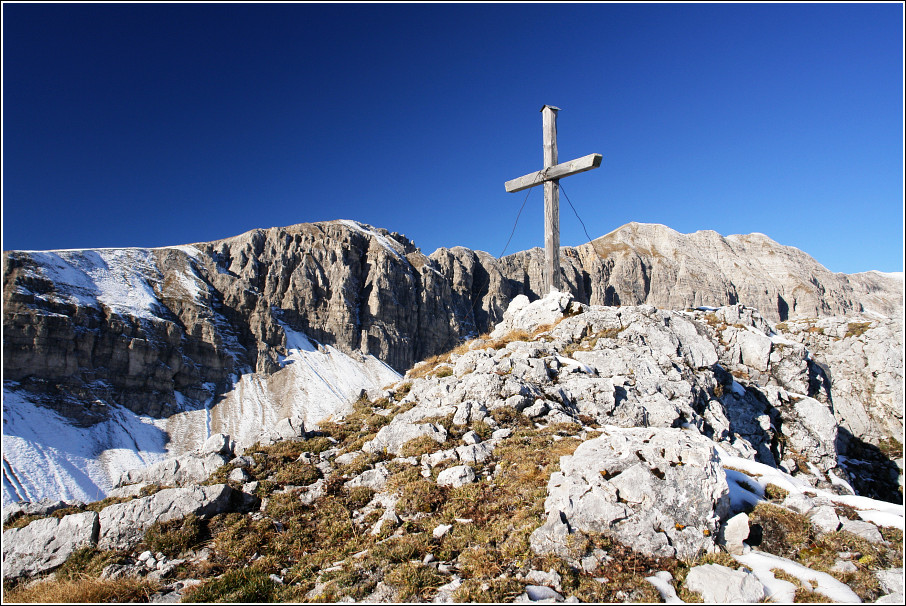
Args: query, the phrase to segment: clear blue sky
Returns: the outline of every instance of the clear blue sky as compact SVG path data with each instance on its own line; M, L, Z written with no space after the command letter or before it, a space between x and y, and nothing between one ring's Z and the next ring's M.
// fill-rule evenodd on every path
M903 271L903 8L901 4L491 4L372 5L250 4L3 4L3 250L172 245L232 236L256 228L347 217L406 234L428 254L437 247L461 245L500 254L525 194L506 194L503 182L541 168L541 105L558 105L560 161L596 152L604 155L603 167L562 181L593 238L631 221L662 223L683 233L709 228L723 234L759 232L809 253L833 271ZM538 187L531 195L507 253L543 245L542 196ZM581 226L561 196L562 243L576 246L587 240Z

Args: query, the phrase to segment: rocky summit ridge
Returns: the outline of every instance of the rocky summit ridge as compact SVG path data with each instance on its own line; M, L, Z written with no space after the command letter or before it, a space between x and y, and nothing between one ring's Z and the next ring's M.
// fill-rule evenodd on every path
M243 445L253 443L261 429L293 415L313 423L333 414L346 414L360 390L390 383L413 364L490 330L519 295L537 300L541 286L542 250L535 249L496 259L486 253L457 247L425 255L404 235L352 221L333 221L257 230L219 241L153 249L103 249L4 252L4 502L48 497L89 499L107 495L120 473L197 449L211 435L224 432ZM664 226L632 223L586 245L562 248L563 284L578 303L609 306L651 305L666 309L737 305L758 309L766 325L782 320L791 340L808 348L825 377L836 376L831 397L837 419L846 432L871 445L901 433L903 278L872 272L850 275L831 273L801 251L780 245L759 234L723 237L709 230L683 235ZM771 358L783 345L727 332L754 373L771 373ZM42 469L50 466L64 471L50 478Z
M773 325L752 308L740 305L669 311L649 305L591 306L557 291L533 302L523 294L514 298L493 331L419 363L393 384L367 389L349 409L316 423L292 415L265 429L250 446L221 433L212 435L196 450L120 476L117 488L98 503L23 503L4 509L4 589L12 600L39 601L48 596L102 596L115 601L310 601L421 602L478 601L705 602L816 601L901 603L903 599L902 445L886 437L875 445L855 437L835 410L833 383L866 380L819 359L807 346L826 347L829 360L858 354L874 361L866 335L889 329L884 322L804 321ZM884 423L902 429L902 408L883 412ZM902 357L883 358L902 386ZM882 419L877 408L856 410L851 415Z

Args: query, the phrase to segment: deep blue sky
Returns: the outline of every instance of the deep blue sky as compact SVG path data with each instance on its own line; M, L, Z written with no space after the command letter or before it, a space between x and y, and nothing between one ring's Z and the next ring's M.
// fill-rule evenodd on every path
M440 246L462 245L500 254L525 194L506 194L503 182L541 168L541 105L558 105L560 161L595 152L604 154L603 167L562 181L593 238L631 221L661 223L685 233L708 228L723 234L762 232L783 244L799 247L833 271L903 271L903 6L894 4L596 4L490 5L8 4L3 5L3 250L170 245L229 237L256 228L347 217L406 234L427 253ZM542 194L535 188L507 253L542 245ZM581 226L561 196L562 243L575 246L587 240Z

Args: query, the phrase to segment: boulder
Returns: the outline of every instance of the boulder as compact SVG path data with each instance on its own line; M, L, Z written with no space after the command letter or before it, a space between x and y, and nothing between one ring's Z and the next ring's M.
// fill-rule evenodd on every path
M877 571L876 570L875 575L879 582L882 591L886 594L904 594L904 572L903 567Z
M722 528L720 541L726 548L728 552L732 554L741 555L744 551L745 546L743 542L748 537L750 532L747 513L739 513L726 521Z
M686 577L685 586L688 590L700 593L706 603L755 603L760 602L765 598L764 588L754 574L741 570L735 570L718 564L709 564L701 566L696 566L691 569Z
M230 481L240 483L245 483L250 481L251 477L245 469L241 467L236 467L229 473L227 478L229 482Z
M797 492L793 492L786 497L782 503L782 506L791 509L796 512L804 515L815 507L814 501L805 494Z
M462 486L474 482L476 478L474 471L470 466L463 465L447 468L439 473L437 479L437 484L441 486L450 486L454 488Z
M366 470L354 478L346 482L345 485L347 488L366 487L378 492L382 490L386 484L388 478L391 474L385 467L381 466L370 470Z
M232 454L232 447L230 437L229 435L221 433L214 433L202 444L201 451L202 455L213 454L228 455Z
M274 427L272 431L279 439L286 440L302 439L305 435L305 427L302 419L298 417L291 417L280 420Z
M427 435L439 443L445 443L447 436L446 429L439 425L428 423L421 424L402 422L397 418L390 424L381 428L375 438L365 443L362 448L363 451L371 453L389 452L396 455L400 454L401 447L410 440Z
M563 602L565 597L550 587L542 585L527 585L523 594L522 594L513 601L518 602Z
M728 484L713 443L703 436L679 429L621 428L608 426L600 437L582 443L571 456L560 457L560 471L551 475L545 505L549 520L531 536L532 546L539 552L557 551L551 544L564 535L563 529L605 533L647 555L694 559L703 551L714 551L720 520L728 516L730 504Z
M571 531L563 513L556 511L549 511L545 523L530 534L530 546L533 551L540 555L554 554L566 557L570 554L567 545L567 539Z
M857 520L843 519L840 530L846 531L861 537L872 543L880 543L884 540L878 528L873 523Z
M500 323L499 322L489 336L493 339L501 338L510 332L516 330L521 330L530 333L542 326L554 324L563 317L572 301L572 296L568 293L552 291L546 297L530 303L528 298L524 295L518 295L512 299Z
M809 511L808 516L811 523L821 529L822 532L835 532L840 526L841 522L833 506L827 505L821 505Z
M742 363L763 372L768 371L770 367L770 357L772 349L772 342L770 338L764 334L748 330L738 330L735 334L736 343L739 347Z
M99 527L99 517L97 513L90 511L81 513L68 515L61 518L50 517L36 520L21 529L10 529L2 532L4 578L14 578L42 574L62 565L73 552L82 547L96 545L98 541Z
M230 460L229 456L216 453L210 453L200 456L191 453L161 461L147 467L129 470L122 473L117 484L118 487L138 483L155 484L163 486L179 486L203 482L215 471Z
M153 495L104 508L99 515L100 531L98 546L102 549L128 549L141 540L145 532L155 522L163 522L184 517L190 514L206 517L231 510L231 502L235 491L225 484L207 486L194 486L161 490Z
M3 507L2 519L4 526L15 514L20 514L28 516L45 516L55 511L71 505L61 500L44 499L36 502L17 502L11 503Z

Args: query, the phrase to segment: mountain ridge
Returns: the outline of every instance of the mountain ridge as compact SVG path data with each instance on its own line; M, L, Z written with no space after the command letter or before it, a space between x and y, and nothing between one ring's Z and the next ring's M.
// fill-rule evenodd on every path
M4 253L4 388L33 403L49 408L78 427L89 428L115 420L112 410L153 419L176 419L188 415L201 420L162 429L172 442L166 448L171 455L197 448L206 436L219 432L237 435L237 411L262 410L256 417L268 422L302 411L315 396L289 407L294 387L284 363L298 338L307 340L324 360L346 356L377 369L378 359L398 372L485 332L502 320L508 306L518 295L539 299L543 254L539 248L499 258L463 247L441 248L427 256L402 234L347 220L254 230L221 240L160 248L89 249ZM700 250L687 244L687 236L655 224L629 224L588 244L561 250L564 286L579 303L598 305L649 305L673 309L742 304L759 309L768 321L845 316L902 336L902 281L871 275L838 277L800 251L755 238L773 254L772 275L761 266L743 267L737 278L728 277L722 264L705 255L740 265L746 246L734 252L726 237L702 230ZM859 421L848 426L854 434L877 442L865 415L850 415ZM896 376L884 374L884 393L897 398ZM861 376L853 385L873 390L879 377ZM856 406L861 396L855 386L846 397ZM893 323L864 315L896 316ZM845 353L834 353L834 359L849 359Z

